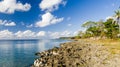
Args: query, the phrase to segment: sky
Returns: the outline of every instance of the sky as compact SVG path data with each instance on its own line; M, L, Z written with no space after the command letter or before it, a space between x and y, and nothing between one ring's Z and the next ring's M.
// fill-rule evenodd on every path
M29 39L34 38L41 38L39 39L46 38L57 38L61 37L72 36L76 35L78 31L82 30L83 31L85 29L80 26L87 21L98 21L102 19L105 20L106 18L114 15L114 11L118 9L120 5L120 0L0 0L0 39L14 39L25 38Z

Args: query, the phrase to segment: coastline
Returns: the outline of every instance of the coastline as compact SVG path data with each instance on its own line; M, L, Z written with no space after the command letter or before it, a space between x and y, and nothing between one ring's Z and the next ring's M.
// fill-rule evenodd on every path
M87 40L82 39L84 40L79 39L81 40L77 40L70 42L60 44L60 47L55 47L52 49L46 50L48 51L40 52L36 53L36 55L40 57L41 58L39 58L35 60L33 65L31 66L34 67L116 67L114 66L119 67L120 65L120 54L119 49L118 51L117 49L118 53L114 53L110 50L112 49L107 47L109 46L103 44L106 44L104 43L97 43Z

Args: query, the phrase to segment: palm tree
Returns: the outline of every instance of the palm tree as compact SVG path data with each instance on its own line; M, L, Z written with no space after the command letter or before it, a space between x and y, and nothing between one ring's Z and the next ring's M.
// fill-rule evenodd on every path
M85 22L82 26L82 27L89 28L95 26L96 26L96 22L90 21Z
M115 15L116 21L119 26L119 34L120 32L120 6L119 9L115 11Z
M98 26L100 33L101 31L100 36L101 38L105 36L105 29L106 31L105 27L104 22L105 21L101 20L97 22L97 28Z

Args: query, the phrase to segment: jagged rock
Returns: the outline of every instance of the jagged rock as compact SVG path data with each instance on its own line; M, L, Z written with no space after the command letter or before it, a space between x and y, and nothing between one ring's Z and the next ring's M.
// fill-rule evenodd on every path
M36 53L35 55L37 55L41 57L35 60L33 66L31 67L119 67L120 65L120 57L119 59L120 55L115 55L118 57L111 57L111 54L107 51L110 50L102 45L97 45L96 43L96 45L88 43L81 41L76 41L72 42L66 43L61 44L59 48L58 47L54 47L54 48L47 51L41 52Z

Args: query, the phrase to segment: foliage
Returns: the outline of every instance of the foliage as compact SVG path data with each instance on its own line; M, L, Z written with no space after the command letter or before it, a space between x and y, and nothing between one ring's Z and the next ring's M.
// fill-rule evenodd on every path
M92 21L87 21L89 22L85 22L82 26L83 27L88 28L96 25L96 23Z
M120 32L120 7L119 9L115 11L115 15L114 16L116 19L116 23L118 23L119 27L119 34Z
M105 21L106 22L101 21L95 22L85 22L87 23L83 24L84 25L82 26L87 28L83 36L81 36L85 38L92 37L101 37L102 38L103 37L112 38L110 39L118 37L117 36L118 33L119 35L119 26L116 22L116 21L113 20L115 19L111 19L111 18ZM79 34L80 36L81 31Z
M115 21L113 19L109 19L104 23L105 27L105 28L107 32L105 32L107 37L110 38L116 38L118 33L119 33L119 28L118 24L112 23Z
M102 38L108 38L113 39L118 37L119 34L120 36L120 7L119 9L115 11L115 15L111 18L110 18L105 21L101 20L97 22L91 21L86 22L81 26L87 29L86 30L85 32L81 32L80 30L79 34L75 37L78 38L79 38L79 36L82 38L99 37Z

